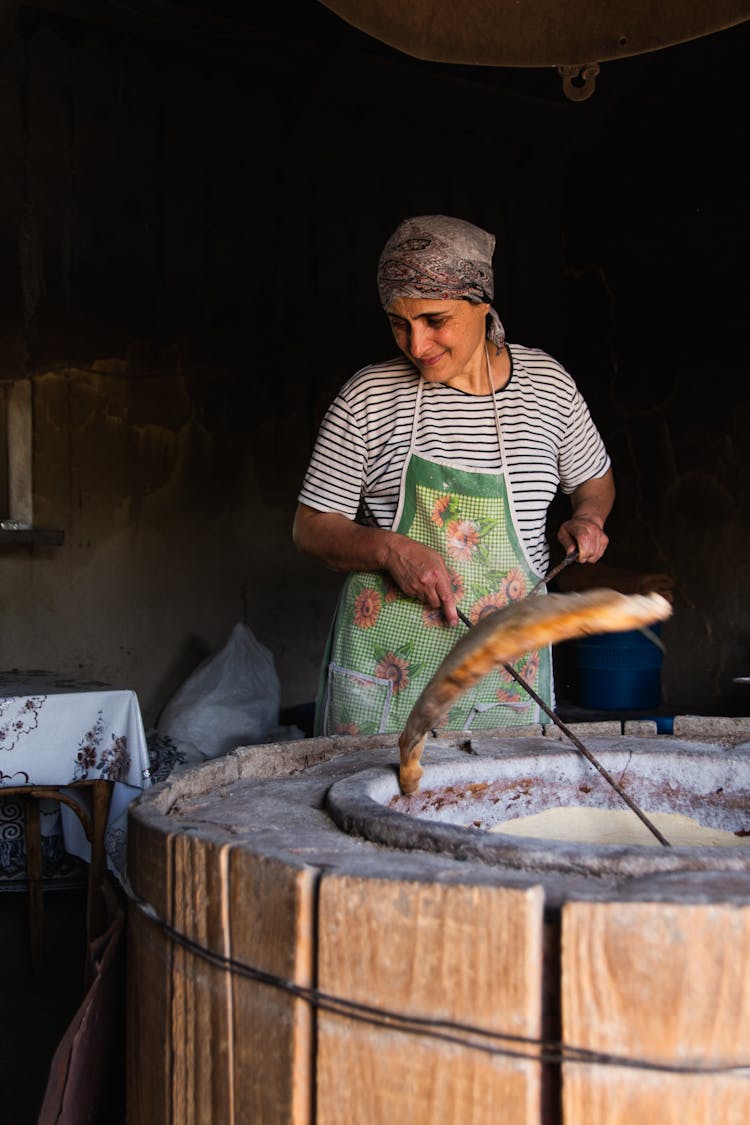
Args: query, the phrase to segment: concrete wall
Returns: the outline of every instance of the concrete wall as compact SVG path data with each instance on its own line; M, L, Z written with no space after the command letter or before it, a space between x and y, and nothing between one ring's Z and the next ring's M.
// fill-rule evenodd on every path
M262 30L233 49L210 42L196 51L23 8L0 53L0 384L27 378L32 383L34 524L66 532L63 546L0 544L0 666L68 669L134 687L150 724L188 673L243 619L275 656L285 707L310 700L340 578L294 552L290 535L296 496L319 418L337 387L361 364L393 353L373 277L381 244L404 214L435 211L461 214L497 233L497 305L512 341L549 348L574 372L612 451L619 490L609 560L634 570L665 571L675 576L675 617L666 628L665 699L679 710L742 714L749 702L731 677L750 672L747 353L743 323L747 233L740 136L735 134L745 29L603 67L596 94L584 104L565 100L555 73L495 72L424 64L375 47L357 33L329 36L331 13L300 28Z

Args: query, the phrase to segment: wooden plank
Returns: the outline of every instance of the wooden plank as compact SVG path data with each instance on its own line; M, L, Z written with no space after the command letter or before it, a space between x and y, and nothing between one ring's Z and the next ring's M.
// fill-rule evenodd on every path
M231 954L226 914L228 895L226 867L229 845L182 832L174 839L174 929L197 947L197 953L177 943L173 952L171 1026L172 1055L171 1088L172 1119L184 1125L202 1125L209 1121L233 1122L233 1090L232 1081L233 1035L231 999L232 981L229 969L213 963L201 950L227 957Z
M691 1067L704 1066L750 1065L750 908L726 904L620 903L568 903L563 910L562 967L563 1037L567 1045L631 1059ZM563 1120L570 1125L629 1125L640 1120L656 1120L662 1125L742 1125L750 1119L750 1079L740 1076L673 1073L648 1068L568 1063L563 1068Z
M308 1125L312 1120L311 1066L314 1023L309 1003L277 984L260 982L238 972L232 975L232 1000L234 1039L234 1120L238 1125L253 1122L275 1125ZM243 849L235 849L230 855L228 908L232 955L237 961L281 981L307 989L313 985L313 957L314 893L318 873L311 867L293 865Z
M153 812L153 804L138 809L139 797L132 804L128 814L127 871L132 882L134 893L149 904L159 918L173 922L172 907L174 896L172 881L172 843L180 827L179 822Z
M303 1125L311 1120L311 1085L312 1021L310 1005L284 989L212 962L202 949L304 987L313 985L313 901L316 872L311 868L289 865L203 834L169 833L169 819L130 817L128 864L134 873L134 894L148 900L157 915L199 948L191 952L131 903L129 909L128 1036L128 1125L186 1125L208 1121L293 1123Z
M166 1125L171 1121L169 1078L171 1054L169 1035L172 947L161 928L129 904L127 926L126 1018L126 1109L128 1125Z
M319 990L335 996L406 1016L453 1021L499 1033L538 1038L541 1028L543 893L541 886L523 890L489 886L443 885L336 875L323 877L319 899ZM412 1032L398 1031L320 1011L317 1029L317 1121L326 1125L349 1125L353 1120L377 1125L409 1120L410 1125L478 1125L501 1120L504 1125L537 1125L540 1119L541 1067L537 1061L520 1061Z
M126 1109L128 1125L167 1125L172 1122L170 1077L172 1053L170 1030L174 945L165 930L131 901L127 911L126 1031ZM128 868L135 881L134 892L154 908L158 918L172 923L172 845L174 836L157 830L140 817L129 819Z
M33 497L32 480L33 446L32 417L33 408L31 379L18 379L9 385L7 393L8 482L10 517L31 528L33 520Z

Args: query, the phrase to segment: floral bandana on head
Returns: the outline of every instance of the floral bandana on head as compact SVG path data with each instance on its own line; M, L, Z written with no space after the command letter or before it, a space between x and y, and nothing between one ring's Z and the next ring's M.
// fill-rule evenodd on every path
M379 296L384 309L394 299L400 297L445 300L467 299L475 303L487 302L491 305L494 294L492 259L495 243L494 236L466 221L442 215L429 215L405 219L388 240L380 256L377 277ZM495 308L489 307L487 338L501 350L504 344L505 333Z

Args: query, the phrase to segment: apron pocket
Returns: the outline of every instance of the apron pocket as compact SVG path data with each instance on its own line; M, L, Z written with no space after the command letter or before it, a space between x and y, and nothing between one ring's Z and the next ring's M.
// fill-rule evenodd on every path
M527 702L499 702L483 704L477 703L467 709L465 721L461 729L469 730L476 729L491 729L516 725L524 725L538 720L535 715L536 706L530 698ZM534 718L530 711L534 708Z
M393 683L390 679L377 677L342 667L333 662L329 664L324 704L322 731L324 735L382 733L386 731L393 691Z

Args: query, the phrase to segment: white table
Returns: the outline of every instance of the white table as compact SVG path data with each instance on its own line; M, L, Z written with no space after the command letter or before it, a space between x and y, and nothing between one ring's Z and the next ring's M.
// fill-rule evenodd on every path
M89 906L92 910L92 879L100 879L105 865L117 876L125 870L127 832L127 808L131 800L151 784L147 743L136 692L57 673L14 670L0 673L0 800L13 794L22 798L26 805L26 835L27 857L35 866L35 874L28 866L31 896L40 894L41 863L38 801L48 796L59 803L65 850L90 864Z

